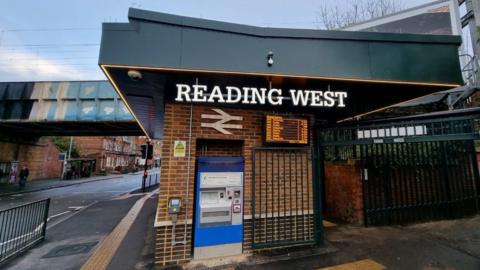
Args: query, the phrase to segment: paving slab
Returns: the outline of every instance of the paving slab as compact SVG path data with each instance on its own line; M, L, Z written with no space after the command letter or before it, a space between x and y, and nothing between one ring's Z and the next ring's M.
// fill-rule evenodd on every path
M336 252L283 261L279 261L256 265L237 265L234 269L317 269L350 263L363 260L372 260L384 266L388 269L445 269L476 270L480 269L479 243L480 225L480 215L465 219L434 222L407 226L362 227L347 225L341 225L326 229L326 239L333 246L337 248Z

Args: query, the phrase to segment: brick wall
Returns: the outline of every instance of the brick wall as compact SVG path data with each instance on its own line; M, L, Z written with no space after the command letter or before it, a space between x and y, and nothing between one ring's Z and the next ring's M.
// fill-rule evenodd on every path
M363 224L363 206L362 185L360 171L360 167L357 161L342 162L325 162L325 181L326 211L325 216L355 224Z
M25 160L29 159L33 163L34 161L33 170L33 176L37 176L39 180L40 179L45 179L56 178L60 177L62 170L63 165L61 161L59 161L59 156L60 152L56 146L48 139L41 139L41 143L45 146L35 148L31 156L24 156Z
M476 91L467 99L466 106L470 108L473 107L480 107L480 92L478 91Z
M171 225L165 226L161 226L157 228L156 237L156 249L155 256L157 265L161 266L179 264L185 263L191 260L192 256L191 244L192 230L192 226L190 221L186 226L187 240L188 245L180 244L172 245L172 240L173 236L172 231L173 227ZM175 230L176 240L179 241L183 241L184 237L185 227L184 223L179 222L176 226Z
M262 146L263 122L264 111L243 109L221 108L225 112L231 115L244 117L242 121L232 121L232 124L243 124L242 129L229 129L233 134L223 134L212 128L201 127L201 122L215 122L216 120L201 119L201 114L216 114L211 107L195 104L192 108L192 131L190 161L188 157L173 157L174 140L182 140L187 142L187 148L186 152L188 155L190 104L177 104L167 103L165 107L164 122L164 136L162 148L162 159L160 191L157 212L156 225L157 229L156 252L155 262L157 266L180 264L192 259L192 242L191 233L194 208L194 190L196 157L204 155L213 156L243 156L245 161L244 177L245 181L244 204L244 215L251 215L252 148ZM188 223L186 243L172 246L171 237L172 226L167 211L168 198L177 196L183 199L184 206L178 217L176 232L177 240L183 240L185 219ZM244 250L250 249L250 226L244 226L245 234ZM188 180L188 198L187 195L187 176Z
M103 145L104 137L94 136L86 136L84 137L74 137L74 142L80 156L84 157L88 157L92 156L101 155L102 151L104 150Z
M209 156L213 157L230 156L243 156L243 141L229 140L212 140L198 139L196 145L197 143L196 152L196 156Z
M48 138L42 137L35 141L29 142L14 143L6 142L0 142L0 162L11 162L15 160L19 160L19 170L24 166L27 166L29 170L29 181L33 180L55 178L60 178L62 167L62 163L58 160L59 156L59 151L55 146Z

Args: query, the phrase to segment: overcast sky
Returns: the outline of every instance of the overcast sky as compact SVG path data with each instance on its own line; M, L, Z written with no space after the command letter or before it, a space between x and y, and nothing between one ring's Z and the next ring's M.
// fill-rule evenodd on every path
M347 0L240 0L234 1L214 0L69 0L12 0L0 2L2 13L0 17L0 81L76 80L84 80L105 79L97 64L102 22L127 22L128 7L132 7L193 17L260 26L291 28L318 28L317 13L323 2L341 4ZM433 0L401 0L407 8L427 3Z

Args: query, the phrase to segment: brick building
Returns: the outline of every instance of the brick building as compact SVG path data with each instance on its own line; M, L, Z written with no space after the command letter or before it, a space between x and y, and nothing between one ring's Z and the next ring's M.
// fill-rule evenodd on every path
M120 136L94 136L90 137L74 137L74 141L81 157L96 158L96 165L95 172L100 173L98 172L126 171L134 169L136 158L139 155L136 143L136 137Z
M236 109L223 109L226 114L242 117L242 129L232 134L223 134L213 129L201 128L202 116L213 112L211 107L205 106L194 106L191 126L193 136L189 138L189 122L190 106L186 105L167 104L165 108L165 116L164 123L166 130L164 136L162 152L163 164L161 171L162 178L161 185L162 194L159 198L159 211L157 215L157 247L172 246L171 222L164 222L170 218L166 210L169 198L181 195L186 204L195 202L194 187L196 177L192 170L189 174L188 167L196 163L197 157L243 157L245 166L244 177L246 182L244 188L244 229L243 248L244 252L250 252L252 241L251 223L252 217L251 201L252 195L252 185L248 179L252 178L252 152L254 148L262 145L263 139L263 130L264 112L256 110ZM311 174L306 173L311 165L310 152L306 155L301 151L295 150L291 153L297 154L298 160L303 159L304 163L294 170L290 167L276 176L287 177L292 186L303 184L302 189L291 191L288 198L299 198L293 205L284 206L283 200L281 204L282 208L276 209L283 213L299 211L296 215L285 215L283 219L294 218L302 219L301 226L311 234L313 234L313 195L306 196L300 200L301 190L312 190ZM186 262L193 256L190 242L186 245L177 245L157 254L157 256L167 255L161 261L162 265L168 261ZM192 226L190 226L194 211L190 211L186 217L187 212L181 213L178 217L179 223L176 227L175 234L181 236L184 232L186 225L187 241L191 241ZM190 158L180 157L174 157L174 140L191 141ZM260 164L262 160L257 160L257 174L266 169L278 169L276 164ZM262 192L269 192L273 196L283 195L284 184L280 184L281 192L271 188ZM314 235L303 235L307 239L312 239ZM261 183L257 183L257 191L261 190ZM186 189L190 190L188 199L185 194ZM296 206L304 202L304 207ZM281 235L287 240L287 234ZM303 170L305 177L300 177ZM311 117L309 114L301 116ZM258 206L257 213L261 210ZM267 222L271 222L269 217Z
M360 224L372 211L367 211L372 204L363 195L372 193L365 189L365 180L373 181L374 176L384 176L382 167L375 167L383 158L369 163L362 159L372 153L382 153L387 150L364 151L365 145L396 142L404 146L406 136L423 135L427 125L402 127L385 133L386 128L373 128L360 132L360 126L345 128L340 122L356 120L364 114L404 101L455 87L462 83L457 49L461 42L457 37L258 28L130 9L128 23L104 23L99 64L138 122L146 137L163 140L160 189L156 221L156 266L186 263L193 260L296 246L322 245L322 214ZM337 142L354 142L360 145L336 147Z

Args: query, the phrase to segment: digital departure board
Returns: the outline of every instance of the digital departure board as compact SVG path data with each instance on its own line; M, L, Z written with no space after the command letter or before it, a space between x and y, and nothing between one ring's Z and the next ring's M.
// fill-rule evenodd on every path
M309 127L307 118L296 117L277 115L266 115L265 122L265 144L286 144L305 145L309 145Z

